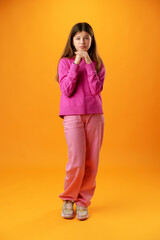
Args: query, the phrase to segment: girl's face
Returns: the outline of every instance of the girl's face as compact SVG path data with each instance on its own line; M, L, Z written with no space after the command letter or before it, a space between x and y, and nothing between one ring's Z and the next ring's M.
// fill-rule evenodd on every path
M80 32L77 32L73 38L73 41L72 42L75 47L77 51L80 50L88 51L91 45L91 41L92 39L88 32L84 31Z

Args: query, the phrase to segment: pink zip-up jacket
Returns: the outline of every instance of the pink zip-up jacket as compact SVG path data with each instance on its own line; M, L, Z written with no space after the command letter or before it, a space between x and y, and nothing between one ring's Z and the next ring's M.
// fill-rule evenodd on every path
M64 57L60 59L58 66L59 84L61 92L60 103L60 108L59 117L64 118L64 115L68 115L93 114L103 113L102 100L101 96L101 92L103 88L105 76L105 67L102 61L101 69L97 75L96 66L96 62L92 61L91 63L87 64L83 58L79 65L74 63L75 59L74 57L70 58L70 59Z

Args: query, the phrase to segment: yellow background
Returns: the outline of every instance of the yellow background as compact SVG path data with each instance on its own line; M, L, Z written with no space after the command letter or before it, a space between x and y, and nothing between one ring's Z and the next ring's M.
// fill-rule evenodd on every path
M160 17L159 13L160 7L159 1L153 0L138 0L79 1L35 1L6 0L0 2L0 93L1 111L0 126L1 138L0 142L1 184L1 195L0 202L1 210L0 239L65 239L95 239L99 238L103 239L128 240L136 239L147 240L160 240L159 225L160 209L159 204L160 198L159 185L159 157L160 153L159 146L160 127L159 92L160 72L159 68L160 56ZM62 201L57 197L63 190L65 171L65 166L67 162L67 148L63 128L63 120L58 116L59 112L60 91L59 86L55 79L58 61L62 53L72 26L79 22L87 22L93 27L99 53L105 65L106 71L106 76L102 93L105 127L104 139L100 155L100 163L97 178L97 187L89 210L90 218L84 222L74 219L70 221L61 218Z

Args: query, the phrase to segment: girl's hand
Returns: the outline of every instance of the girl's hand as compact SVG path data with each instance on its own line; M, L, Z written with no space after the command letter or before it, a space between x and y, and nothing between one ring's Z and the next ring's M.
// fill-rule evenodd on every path
M81 50L75 52L77 58L77 55L80 59L83 58L86 62L88 64L92 62L87 51Z
M79 64L80 63L82 59L80 55L78 54L76 54L76 57L74 62L75 64Z

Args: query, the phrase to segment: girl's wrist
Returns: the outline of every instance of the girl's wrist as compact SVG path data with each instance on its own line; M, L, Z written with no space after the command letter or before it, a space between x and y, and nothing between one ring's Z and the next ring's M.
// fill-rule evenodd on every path
M86 57L85 60L87 64L91 63L92 62L90 58L88 57Z

